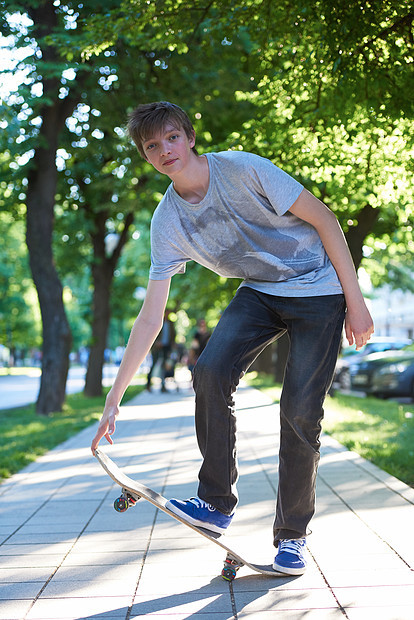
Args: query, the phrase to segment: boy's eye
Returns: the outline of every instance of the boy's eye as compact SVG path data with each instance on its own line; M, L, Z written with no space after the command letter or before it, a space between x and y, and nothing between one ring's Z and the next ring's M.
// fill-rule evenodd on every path
M175 134L169 137L171 138L168 139L172 140L175 140L179 137Z
M146 146L147 150L150 150L156 146L154 145L156 144L152 143Z

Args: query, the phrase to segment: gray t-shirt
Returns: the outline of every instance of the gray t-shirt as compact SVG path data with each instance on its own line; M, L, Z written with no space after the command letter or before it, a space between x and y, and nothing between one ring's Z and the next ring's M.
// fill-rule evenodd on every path
M151 258L150 279L162 280L185 271L186 261L193 260L222 276L244 279L242 285L277 296L321 296L341 293L342 289L335 271L328 257L318 234L313 227L288 211L303 190L303 186L268 160L254 154L237 151L206 154L210 172L208 192L199 204L192 204L182 199L171 184L154 213L151 225Z

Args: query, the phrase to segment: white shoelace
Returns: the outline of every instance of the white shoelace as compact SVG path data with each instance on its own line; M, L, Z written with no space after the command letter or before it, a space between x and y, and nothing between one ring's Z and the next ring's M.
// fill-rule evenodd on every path
M204 507L208 509L210 512L215 511L215 508L211 505L197 497L193 497L188 500L189 502L194 504L197 507L204 508Z
M279 545L280 551L292 553L299 556L302 554L305 545L305 541L302 537L301 539L284 540L280 540Z

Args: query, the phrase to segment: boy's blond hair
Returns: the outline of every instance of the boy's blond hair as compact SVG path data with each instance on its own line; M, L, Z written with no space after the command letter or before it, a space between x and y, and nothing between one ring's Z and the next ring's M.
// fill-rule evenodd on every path
M138 105L129 116L128 121L128 132L131 138L134 142L141 156L146 159L143 147L143 143L165 129L168 124L172 125L177 129L183 129L190 140L195 133L194 128L187 114L178 105L165 101L160 101L151 103ZM193 147L194 154L198 154L196 148Z

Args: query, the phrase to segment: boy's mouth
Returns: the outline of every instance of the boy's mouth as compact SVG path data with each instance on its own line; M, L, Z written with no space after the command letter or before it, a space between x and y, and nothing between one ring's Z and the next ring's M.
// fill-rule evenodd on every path
M167 166L172 164L176 162L177 160L177 158L173 159L170 159L164 162L165 163L163 164Z

